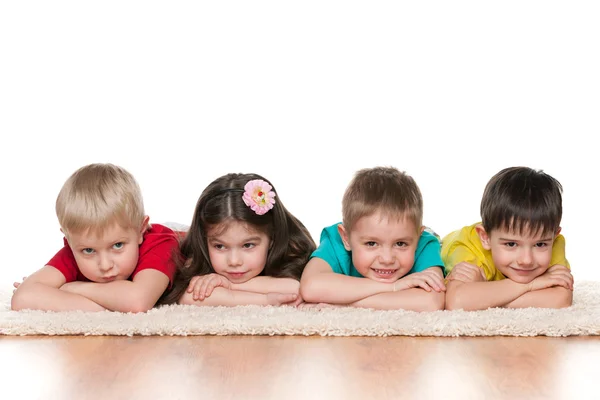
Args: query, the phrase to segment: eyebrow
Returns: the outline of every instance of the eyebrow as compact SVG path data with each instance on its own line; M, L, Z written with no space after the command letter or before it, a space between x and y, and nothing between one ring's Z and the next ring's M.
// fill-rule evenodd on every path
M512 239L500 237L499 240L502 241L522 241L517 239ZM545 238L547 239L534 240L537 242L549 242L553 240L552 238Z
M252 237L245 238L239 242L259 241L261 240L260 236L250 236ZM209 241L210 241L225 242L216 236L210 237L209 235L208 240Z
M116 243L127 242L128 238L126 237L122 237L114 240L107 241L108 244L109 242L111 246ZM93 246L85 243L85 242L81 243L76 243L76 246L73 247L78 248L93 248L98 246Z
M360 237L359 237L361 241L381 241L381 239L376 237L368 236L362 236ZM409 236L410 237L406 237L398 238L394 239L394 242L402 241L407 242L409 242L413 240L413 238Z

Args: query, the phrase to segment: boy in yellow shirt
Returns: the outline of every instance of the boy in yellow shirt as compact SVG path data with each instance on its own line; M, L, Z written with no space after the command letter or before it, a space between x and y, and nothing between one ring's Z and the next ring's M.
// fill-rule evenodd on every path
M565 239L560 233L560 224L562 216L562 186L556 179L543 172L524 167L512 167L501 170L488 182L483 195L480 209L482 222L467 226L444 237L442 241L442 257L447 275L446 309L482 310L491 307L533 307L556 308L569 307L572 303L573 279L568 262L565 257Z

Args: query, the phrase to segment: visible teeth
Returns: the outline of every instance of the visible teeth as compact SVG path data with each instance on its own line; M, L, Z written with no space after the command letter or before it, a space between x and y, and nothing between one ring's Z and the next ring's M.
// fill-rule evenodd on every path
M387 275L391 275L394 271L395 270L380 270L374 269L375 272L379 274Z

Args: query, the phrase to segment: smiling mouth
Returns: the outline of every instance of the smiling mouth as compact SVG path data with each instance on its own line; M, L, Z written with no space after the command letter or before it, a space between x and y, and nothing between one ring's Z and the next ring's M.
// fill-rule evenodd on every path
M372 268L373 271L377 274L381 276L390 276L394 274L397 270L398 269L376 269Z
M530 273L536 269L525 269L510 267L516 272L525 274Z

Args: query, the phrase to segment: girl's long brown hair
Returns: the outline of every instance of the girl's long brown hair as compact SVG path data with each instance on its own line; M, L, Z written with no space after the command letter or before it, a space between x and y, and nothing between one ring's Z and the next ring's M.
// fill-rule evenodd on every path
M190 228L181 245L181 252L184 258L179 263L172 287L163 296L159 301L160 304L170 304L178 301L194 276L214 273L209 257L206 233L212 226L218 225L230 220L245 223L268 236L271 240L265 267L260 275L267 276L299 279L311 253L315 250L316 245L306 227L286 209L272 183L258 174L241 174L233 173L222 176L209 184L198 199ZM247 206L242 199L245 185L249 180L261 179L269 183L276 194L274 207L263 215L258 215Z

